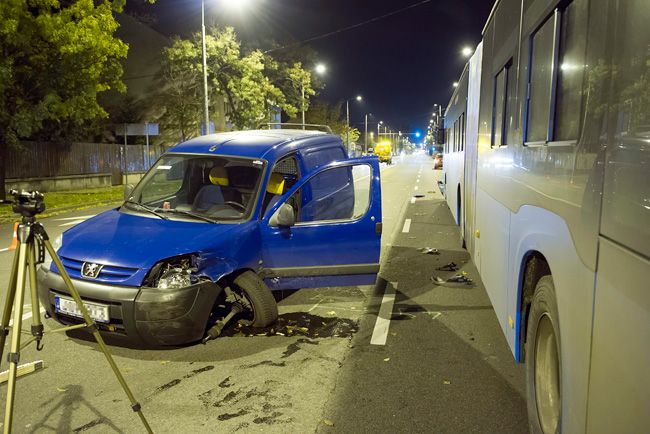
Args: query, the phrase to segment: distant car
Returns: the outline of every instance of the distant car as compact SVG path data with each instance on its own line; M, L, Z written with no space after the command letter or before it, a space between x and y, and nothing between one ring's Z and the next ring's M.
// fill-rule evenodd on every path
M435 155L434 160L434 169L441 169L443 166L443 154L439 153Z
M177 145L161 157L134 189L126 189L124 205L94 217L66 231L55 244L62 262L100 331L153 345L178 345L218 336L224 324L219 321L229 311L245 324L263 328L274 322L279 311L270 290L374 284L379 267L381 226L381 199L379 162L376 157L349 159L340 138L336 135L299 130L269 130L208 135ZM79 324L81 314L71 297L55 264L45 262L38 272L40 301L51 317L64 324Z

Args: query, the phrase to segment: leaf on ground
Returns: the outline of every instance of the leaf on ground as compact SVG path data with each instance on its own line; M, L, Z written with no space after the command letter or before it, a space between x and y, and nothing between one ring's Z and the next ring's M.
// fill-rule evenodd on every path
M383 361L386 362L390 361L390 358L384 358Z
M162 365L165 365L169 363L171 361L167 360L164 360L160 361L161 366Z
M58 392L65 392L68 390L65 388L58 387L56 388Z
M331 316L336 316L336 311L335 311L331 310L333 311L328 311L326 314L326 315Z
M451 383L451 381L447 380L443 380L443 384L448 385L452 384Z
M324 425L329 426L334 426L334 425L333 421L332 421L328 419L323 419L323 421L322 421Z

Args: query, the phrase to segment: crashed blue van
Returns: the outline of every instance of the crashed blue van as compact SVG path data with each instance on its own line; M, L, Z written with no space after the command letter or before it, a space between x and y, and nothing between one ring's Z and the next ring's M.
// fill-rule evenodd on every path
M275 322L278 310L272 290L374 284L379 267L382 220L379 161L374 157L349 159L339 136L315 131L278 129L237 132L205 136L179 144L163 155L132 190L125 192L125 201L120 207L104 212L66 231L55 243L60 258L101 332L120 335L150 345L177 345L215 338L230 320L261 328ZM66 325L82 322L81 316L53 262L38 269L39 297L49 316Z

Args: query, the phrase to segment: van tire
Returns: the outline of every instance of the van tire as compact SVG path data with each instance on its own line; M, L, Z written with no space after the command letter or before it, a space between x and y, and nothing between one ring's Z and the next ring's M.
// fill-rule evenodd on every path
M234 279L234 285L243 292L246 297L251 303L253 311L253 319L241 322L253 327L264 327L268 326L276 321L278 316L278 311L277 304L269 288L257 274L250 270L244 272Z
M561 395L562 386L561 375L561 345L559 329L557 302L552 276L546 274L537 282L530 309L525 347L525 364L527 391L527 403L530 432L534 434L553 434L561 432L561 410L562 406Z

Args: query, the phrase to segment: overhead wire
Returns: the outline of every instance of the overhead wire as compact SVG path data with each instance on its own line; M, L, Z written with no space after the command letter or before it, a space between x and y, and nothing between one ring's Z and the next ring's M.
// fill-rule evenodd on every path
M382 20L389 17L434 1L432 0L421 0L421 1L381 15L369 19L361 22L332 31L289 44L282 46L269 49L263 52L265 54L297 46L336 35L345 32Z

